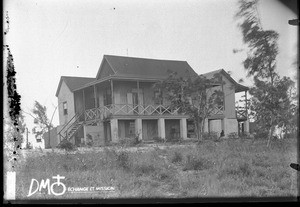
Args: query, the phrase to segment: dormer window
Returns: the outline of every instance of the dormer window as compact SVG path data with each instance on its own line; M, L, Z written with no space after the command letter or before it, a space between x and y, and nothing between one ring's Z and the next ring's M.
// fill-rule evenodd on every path
M67 103L68 102L63 102L63 114L66 115L68 114Z

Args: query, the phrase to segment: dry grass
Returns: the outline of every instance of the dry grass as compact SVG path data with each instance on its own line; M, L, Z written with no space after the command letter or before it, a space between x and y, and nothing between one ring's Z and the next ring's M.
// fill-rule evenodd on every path
M267 149L265 140L225 140L220 142L206 141L200 144L174 145L150 147L146 150L119 150L115 147L111 148L91 149L85 153L77 151L73 153L59 153L55 151L44 153L34 156L35 151L32 151L20 160L17 169L17 199L45 199L100 198L153 198L159 197L163 198L210 197L238 197L296 196L297 192L297 172L288 166L293 162L297 162L296 140L282 140L273 141L271 147ZM44 193L26 197L28 193L30 184L32 178L39 180L49 178L58 174L67 178L63 182L68 187L114 186L115 191L111 192L104 191L78 194L67 192L62 196L55 196Z

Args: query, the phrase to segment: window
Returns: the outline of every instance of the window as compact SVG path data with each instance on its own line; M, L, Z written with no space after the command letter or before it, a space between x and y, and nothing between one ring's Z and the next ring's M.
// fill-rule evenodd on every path
M67 102L63 102L63 114L66 115L68 114L67 109Z
M155 91L154 94L154 102L157 106L158 105L162 104L162 93L159 91Z

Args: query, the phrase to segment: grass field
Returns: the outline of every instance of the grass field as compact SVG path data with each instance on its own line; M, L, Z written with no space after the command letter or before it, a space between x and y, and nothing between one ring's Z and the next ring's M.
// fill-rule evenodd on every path
M162 144L145 147L133 147L129 148L115 147L91 148L86 151L81 150L73 152L37 150L28 151L18 160L17 173L17 199L71 199L80 198L84 199L91 198L155 198L222 197L240 197L297 196L297 171L289 167L291 162L297 163L297 144L295 139L285 140L273 140L270 148L266 148L266 140L230 139L218 142L210 141L205 141L200 144L195 143L179 144ZM27 197L32 177L37 180L50 178L58 174L66 178L62 181L66 187L94 187L109 186L113 187L115 191L99 191L75 193L68 190L61 196L48 195L46 189L42 189L40 193ZM51 179L52 184L55 181Z

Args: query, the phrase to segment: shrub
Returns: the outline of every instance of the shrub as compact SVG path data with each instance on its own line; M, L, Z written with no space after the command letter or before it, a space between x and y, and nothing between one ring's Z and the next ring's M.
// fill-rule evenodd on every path
M226 136L230 139L234 139L239 138L238 133L234 132L230 133Z
M93 144L93 137L89 134L87 134L87 138L86 145L90 147L93 146L94 142Z
M243 134L242 132L239 136L239 138L244 139L251 139L255 137L249 133L245 132Z
M137 176L148 175L154 172L155 172L156 169L155 168L153 164L141 163L143 164L135 165L134 168L134 172Z
M182 154L179 152L175 151L175 152L172 157L171 162L173 163L177 163L182 162L183 158Z
M218 140L219 136L220 135L216 132L204 132L202 136L204 140Z
M130 169L130 165L129 156L128 152L121 152L121 153L117 155L117 165L122 168L126 170L129 170Z
M119 140L119 144L123 146L135 146L141 143L141 140L140 140L138 135L134 136L136 137L130 137L120 138Z
M208 169L212 167L213 163L205 158L192 156L191 155L187 155L187 158L184 169L183 169L184 171L189 170L203 170Z
M71 151L76 150L76 146L72 143L66 139L62 140L61 142L57 147L57 148L66 150L67 151Z
M218 178L222 178L228 176L240 177L244 177L252 175L252 171L251 167L248 162L246 162L238 160L233 160L229 162L228 162L223 169L218 172Z

